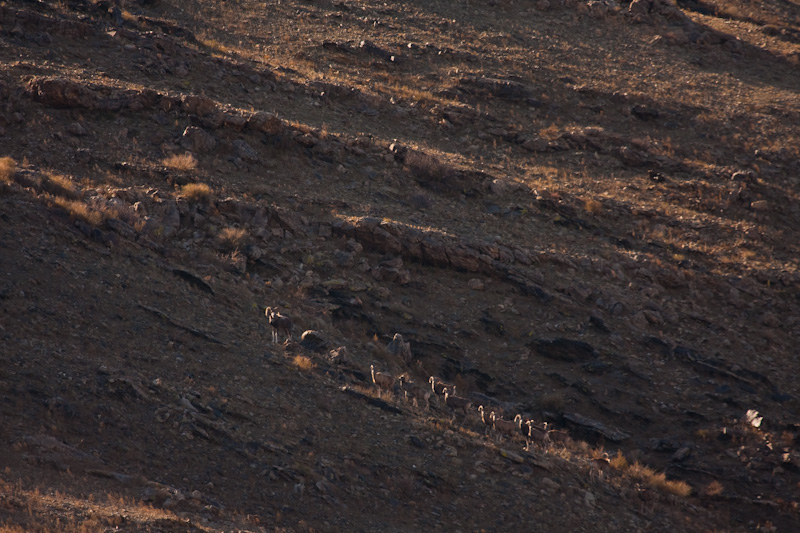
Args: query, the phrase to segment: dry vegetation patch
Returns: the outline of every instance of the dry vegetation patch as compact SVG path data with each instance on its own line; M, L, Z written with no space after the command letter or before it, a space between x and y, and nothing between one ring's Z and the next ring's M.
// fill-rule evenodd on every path
M163 159L161 164L170 169L186 172L196 169L198 163L195 157L190 153L183 154L174 154Z
M192 183L181 186L181 195L187 200L194 202L207 202L213 197L213 189L208 185L204 183Z
M10 183L13 182L16 173L17 167L16 161L10 157L2 157L0 160L0 180L6 183Z

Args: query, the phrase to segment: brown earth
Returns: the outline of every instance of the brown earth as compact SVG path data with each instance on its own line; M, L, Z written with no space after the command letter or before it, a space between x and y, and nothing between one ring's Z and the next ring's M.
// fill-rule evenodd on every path
M167 1L20 0L0 4L0 302L0 531L797 531L800 482L798 396L800 180L800 5L795 1L554 1ZM426 387L429 375L440 376L473 403L465 416L434 396L429 407L372 384L369 366L395 377L403 373ZM542 446L483 426L477 406L511 421L518 412L570 438ZM293 340L275 345L264 311L269 306L293 318ZM410 354L389 344L397 332L410 344Z

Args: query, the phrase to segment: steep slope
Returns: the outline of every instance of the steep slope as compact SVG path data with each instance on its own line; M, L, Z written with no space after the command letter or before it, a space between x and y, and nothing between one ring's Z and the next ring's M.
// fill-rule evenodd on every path
M621 8L612 3L286 2L241 2L131 2L121 8L105 2L17 2L0 5L2 136L0 171L0 310L3 461L0 513L7 529L250 530L764 530L797 528L797 403L798 159L800 25L795 4L678 4L638 0ZM473 404L466 419L435 397L430 408L404 401L401 390L381 391L370 381L370 366L423 383L433 374L451 382ZM524 448L523 439L486 431L475 408L482 404L509 420L518 412L568 432L567 443ZM278 307L294 319L293 341L272 345L264 307ZM411 359L386 349L395 332L410 342ZM601 473L603 451L613 459Z

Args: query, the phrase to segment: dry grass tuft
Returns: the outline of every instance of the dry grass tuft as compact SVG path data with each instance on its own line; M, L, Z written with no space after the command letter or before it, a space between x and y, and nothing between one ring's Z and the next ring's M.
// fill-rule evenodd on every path
M720 495L724 492L724 487L718 481L714 480L709 483L702 491L703 495L709 497L715 497Z
M170 169L180 171L189 171L197 168L197 159L190 153L186 153L181 155L176 154L168 157L162 160L162 165Z
M657 472L652 469L637 462L632 463L625 472L631 477L644 483L652 488L664 493L682 497L688 497L691 493L691 488L686 482L680 481L673 481L667 480L665 474Z
M311 359L309 357L301 355L296 355L293 359L293 364L300 370L306 372L312 370L315 366Z
M208 201L211 199L213 192L212 188L208 185L203 183L192 183L183 186L181 189L181 194L186 200L195 202Z
M233 49L220 41L214 38L206 37L201 37L198 41L206 47L216 51L223 54L231 53Z
M597 215L601 213L603 207L601 202L593 199L587 199L585 202L585 210L589 213Z
M420 151L410 150L405 157L405 163L415 178L424 185L433 186L443 186L455 173L452 167L444 163L434 156Z
M238 248L244 243L247 236L247 231L243 228L225 227L217 234L217 241L220 247L227 250L233 250Z
M627 460L620 450L614 457L610 459L610 465L614 470L624 471L628 468L629 464Z
M78 200L81 196L81 192L78 186L72 182L69 178L58 174L53 174L51 173L46 175L45 179L42 182L42 189L54 196L59 196L71 200Z
M8 183L11 183L14 179L16 173L17 167L16 161L10 157L2 157L0 160L0 181Z
M89 207L86 203L76 200L69 199L62 196L56 196L52 198L53 204L59 207L68 213L70 217L77 220L81 220L95 226L99 225L104 221L104 217L102 213Z

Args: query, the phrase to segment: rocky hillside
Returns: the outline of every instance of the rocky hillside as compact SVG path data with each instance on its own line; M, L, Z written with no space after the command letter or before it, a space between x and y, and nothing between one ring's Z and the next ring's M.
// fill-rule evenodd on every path
M253 0L15 0L0 6L0 531L794 531L799 529L800 345L800 6L796 1L548 0L453 1ZM292 319L291 340L264 316L267 306ZM447 384L449 398L430 389L430 376Z

